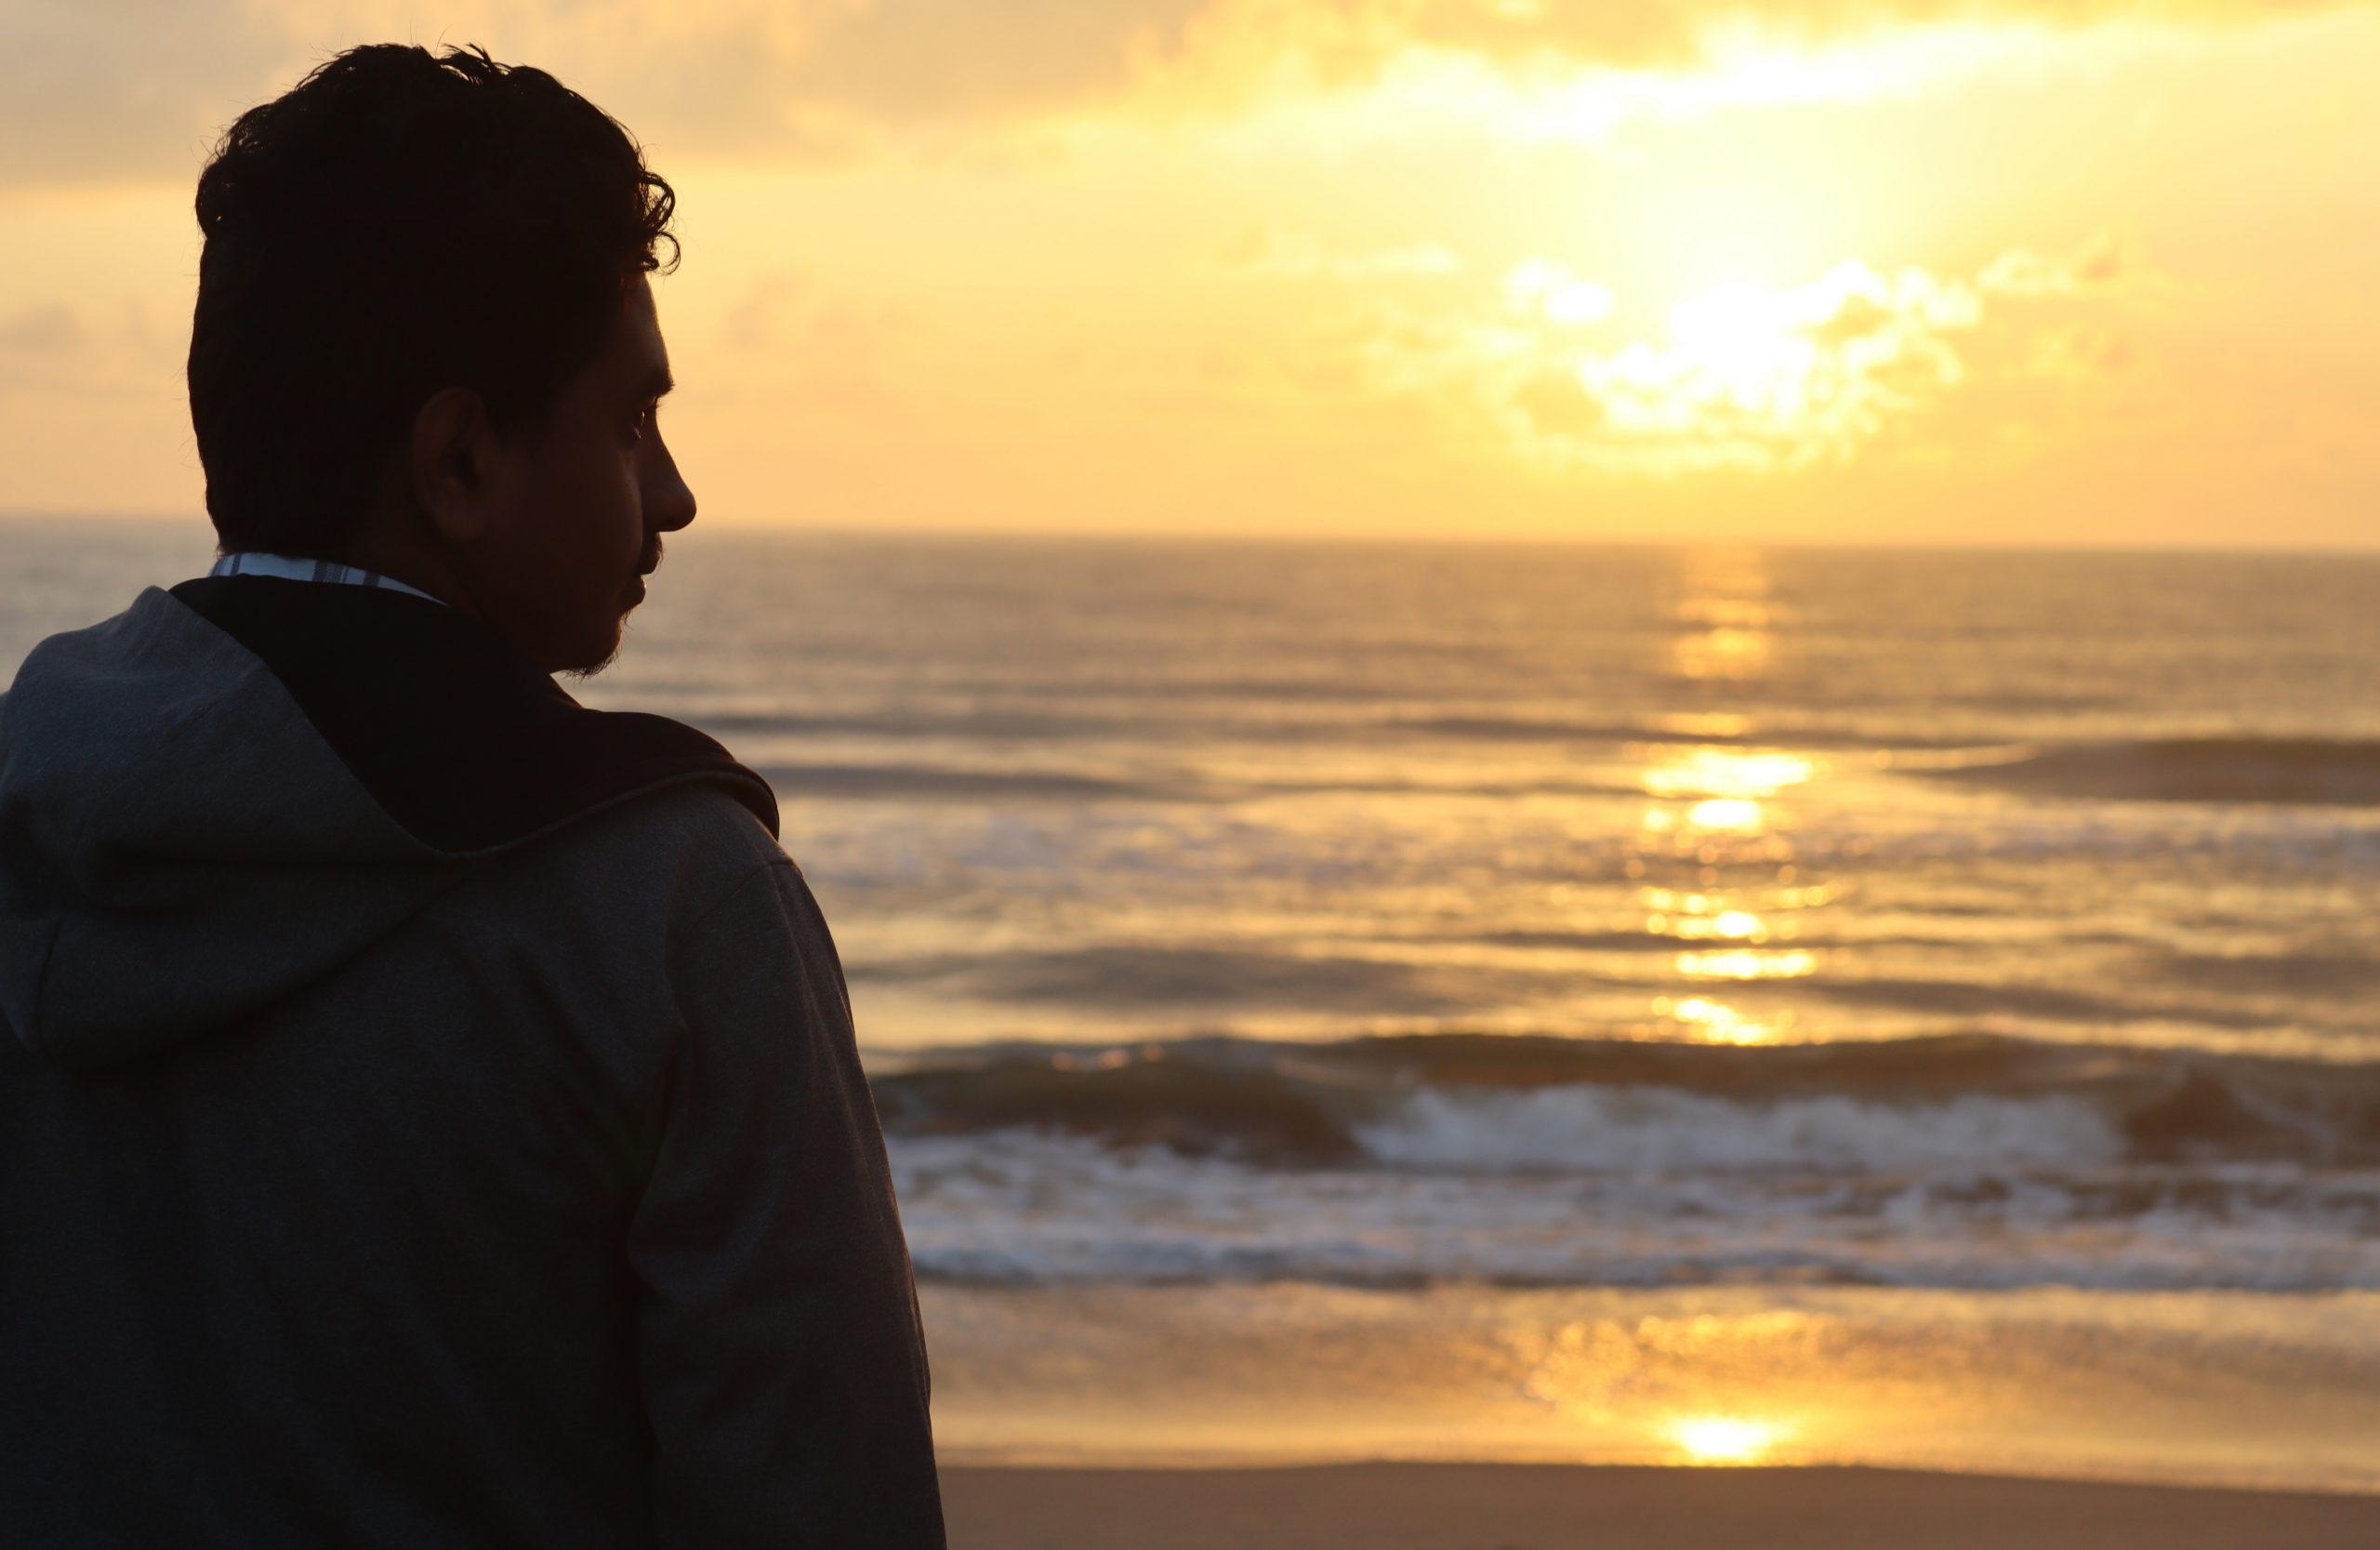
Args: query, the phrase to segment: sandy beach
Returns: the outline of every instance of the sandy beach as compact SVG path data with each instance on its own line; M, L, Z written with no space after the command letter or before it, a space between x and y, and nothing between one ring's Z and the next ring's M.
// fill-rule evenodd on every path
M2380 1543L2380 1496L2198 1490L1842 1467L1722 1469L1401 1464L1229 1470L1109 1470L960 1467L943 1474L952 1543L958 1550L1580 1550L1659 1545L1667 1550L2320 1550Z

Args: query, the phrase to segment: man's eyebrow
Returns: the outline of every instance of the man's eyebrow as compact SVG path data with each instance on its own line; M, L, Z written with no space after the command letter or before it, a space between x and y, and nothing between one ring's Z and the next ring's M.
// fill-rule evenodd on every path
M639 383L638 391L640 398L656 400L668 394L675 387L674 378L666 366L653 368Z

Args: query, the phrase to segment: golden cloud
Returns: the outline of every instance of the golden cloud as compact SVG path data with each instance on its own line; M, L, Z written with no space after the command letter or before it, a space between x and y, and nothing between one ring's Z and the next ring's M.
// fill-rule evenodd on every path
M1605 0L1371 0L1362 7L1383 20L1394 35L1417 43L1500 57L1546 55L1620 66L1676 64L1694 60L1714 31L1746 26L1805 42L1822 42L1898 27L1951 22L2027 21L2072 27L2119 20L2204 25L2252 22L2344 8L2357 0L1683 0L1663 4L1611 4Z
M1774 289L1734 284L1688 298L1672 309L1659 336L1581 340L1579 329L1536 304L1552 285L1589 285L1549 258L1526 258L1507 275L1505 310L1433 314L1384 306L1358 349L1376 393L1422 396L1454 417L1483 425L1512 455L1543 467L1669 477L1722 470L1765 473L1848 461L1880 447L1917 445L1927 434L1956 435L1959 408L1970 401L1994 423L2056 415L2075 384L2126 370L2133 350L2119 320L2132 262L2115 240L2101 237L2065 261L2011 249L1973 275L1942 277L1914 265L1888 273L1850 259L1803 285Z
M544 66L669 147L769 159L848 152L887 131L1031 120L1116 104L1178 80L1192 97L1253 75L1286 75L1309 86L1368 79L1416 49L1475 58L1498 66L1682 68L1695 63L1713 38L1745 27L1808 45L1929 23L2009 20L2066 26L2130 19L2196 26L2245 23L2374 4L2367 0L1697 0L1627 5L1603 0L458 0L427 39L382 0L128 0L102 7L75 0L18 0L0 12L0 128L44 153L11 159L0 181L19 185L190 174L221 126L339 47L374 39L484 43L498 57Z

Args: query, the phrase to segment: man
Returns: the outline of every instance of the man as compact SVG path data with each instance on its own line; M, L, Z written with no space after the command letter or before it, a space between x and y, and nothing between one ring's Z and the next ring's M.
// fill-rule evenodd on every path
M221 560L212 576L143 593L117 618L43 643L0 704L0 1543L33 1547L919 1546L943 1543L915 1292L827 928L775 834L769 788L706 736L662 718L580 709L549 676L605 664L662 549L696 510L655 423L669 371L650 289L673 199L621 127L539 71L389 45L345 53L234 125L198 185L203 255L188 379Z

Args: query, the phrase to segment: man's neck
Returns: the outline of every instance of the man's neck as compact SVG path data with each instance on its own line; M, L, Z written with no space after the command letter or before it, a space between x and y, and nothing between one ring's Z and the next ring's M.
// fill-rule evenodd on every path
M410 513L390 510L384 505L376 507L357 527L324 558L370 570L416 589L474 618L484 616L457 564L422 530L427 524Z

